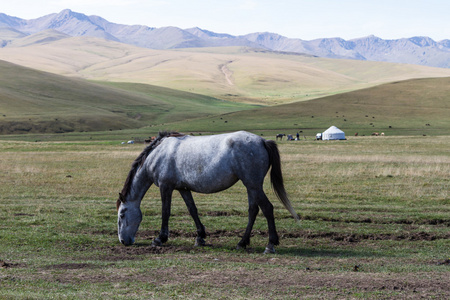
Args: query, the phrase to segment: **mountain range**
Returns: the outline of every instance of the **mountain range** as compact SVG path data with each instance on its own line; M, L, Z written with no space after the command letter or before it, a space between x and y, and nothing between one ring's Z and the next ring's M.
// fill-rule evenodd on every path
M21 40L30 35L51 29L61 33L60 38L75 36L86 36L95 37L152 49L168 49L210 47L239 46L264 49L272 51L299 53L328 58L339 58L412 64L444 68L450 68L450 40L435 41L428 37L416 37L388 40L373 36L364 37L350 40L345 40L341 38L324 38L307 41L305 40L288 38L275 33L261 32L238 36L213 32L198 28L181 29L177 27L170 27L154 28L142 25L123 25L110 22L98 16L89 16L66 9L58 13L51 14L35 19L27 20L0 13L0 47L11 47L21 45Z

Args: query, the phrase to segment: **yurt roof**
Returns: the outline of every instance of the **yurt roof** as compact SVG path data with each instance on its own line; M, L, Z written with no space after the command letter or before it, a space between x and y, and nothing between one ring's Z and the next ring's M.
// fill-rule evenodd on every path
M330 127L325 131L322 133L344 133L344 132L335 126L332 126Z

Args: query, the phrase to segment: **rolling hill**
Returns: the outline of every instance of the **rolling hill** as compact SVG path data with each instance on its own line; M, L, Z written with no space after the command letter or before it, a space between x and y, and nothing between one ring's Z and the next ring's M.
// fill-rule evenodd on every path
M416 65L398 64L352 60L339 60L315 57L293 53L276 52L245 47L223 47L170 50L153 50L107 40L89 37L68 37L54 30L50 30L29 36L16 42L17 46L13 47L0 48L0 57L4 60L24 66L61 75L102 81L143 83L191 92L231 101L268 105L272 105L300 101L368 87L388 82L416 78L450 76L450 69L425 67Z
M302 135L314 136L316 132L322 132L330 126L334 125L345 131L347 135L352 135L357 132L361 135L369 135L374 132L384 132L388 135L450 135L450 78L439 78L415 79L389 83L369 88L312 100L237 112L224 115L211 117L173 124L174 127L179 128L188 132L203 131L207 128L214 128L213 132L241 130L247 130L264 134L287 133L294 134L300 130Z
M205 96L148 85L127 83L107 84L92 83L78 78L70 78L23 67L6 62L0 60L0 134L27 133L58 133L78 131L102 131L135 128L168 122L218 114L222 112L229 112L251 108L248 105L233 103Z
M450 135L450 78L437 78L415 79L384 84L373 87L307 101L258 108L247 105L220 100L206 96L138 83L90 82L76 78L69 78L35 70L0 61L0 134L33 133L65 133L70 132L123 130L125 136L147 136L166 129L175 129L186 132L212 133L239 130L246 130L263 133L274 132L296 133L301 130L303 135L311 135L332 125L336 125L351 135L356 131L361 135L368 135L376 131L392 135L420 135L424 134L441 135Z

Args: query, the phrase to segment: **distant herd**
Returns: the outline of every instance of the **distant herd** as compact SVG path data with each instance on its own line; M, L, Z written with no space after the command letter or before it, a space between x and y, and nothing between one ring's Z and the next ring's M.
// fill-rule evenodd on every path
M370 135L375 136L383 136L386 134L383 132L379 134L378 132L374 132Z
M376 132L374 132L370 135L373 136L385 136L385 133L384 132L380 133ZM354 136L358 136L359 135L357 131L354 135Z
M298 134L297 132L296 137L290 134L278 133L280 134L276 134L276 140L283 140L283 136L284 138L286 136L288 141L291 140L300 140L299 132ZM144 140L145 145L146 144L150 144L156 137L149 137L149 138ZM385 136L385 134L384 132L378 133L379 132L374 132L370 135L373 136ZM127 144L131 144L135 142L136 141L128 141ZM357 131L354 135L354 136L358 136L359 134ZM304 136L303 137L306 141L306 136ZM122 143L125 144L125 142Z

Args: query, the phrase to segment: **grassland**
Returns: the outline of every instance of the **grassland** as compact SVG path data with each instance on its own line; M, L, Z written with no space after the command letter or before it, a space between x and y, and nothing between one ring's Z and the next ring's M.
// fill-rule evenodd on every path
M287 189L294 207L302 217L300 225L296 224L270 191L269 181L265 187L274 206L281 243L275 255L262 255L267 238L267 225L260 214L255 225L251 248L246 251L233 250L247 222L247 208L245 190L240 184L222 193L211 195L194 195L200 214L208 232L207 247L193 247L195 227L179 195L174 200L171 221L171 238L165 247L153 248L149 244L160 226L160 203L158 190L154 187L148 192L142 204L144 219L134 246L124 247L117 241L115 201L132 161L142 149L141 145L121 145L111 142L19 142L3 140L0 144L0 274L1 297L6 299L81 298L163 298L257 299L278 298L288 299L359 298L385 299L412 298L449 299L450 219L449 201L450 141L449 136L425 137L354 137L338 142L283 142L279 143Z

